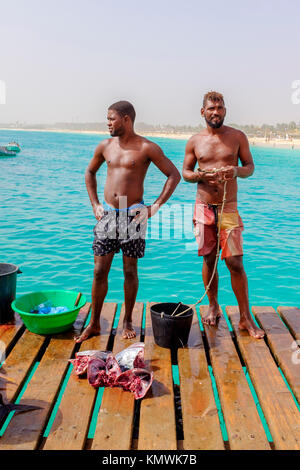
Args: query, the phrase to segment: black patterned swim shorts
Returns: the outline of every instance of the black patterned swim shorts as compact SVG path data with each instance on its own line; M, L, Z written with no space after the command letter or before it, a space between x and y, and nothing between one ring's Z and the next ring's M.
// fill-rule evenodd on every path
M145 237L147 224L137 224L133 219L141 211L126 209L121 211L113 210L105 211L101 219L94 228L94 239L92 248L95 256L104 256L112 252L118 253L121 249L125 256L135 258L141 258L144 256L145 248Z

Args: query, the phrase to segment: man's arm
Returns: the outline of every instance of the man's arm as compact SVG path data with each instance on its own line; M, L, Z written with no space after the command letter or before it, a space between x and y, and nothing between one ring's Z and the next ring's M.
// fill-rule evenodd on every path
M192 183L197 183L202 182L214 186L218 184L219 177L217 173L211 173L202 171L199 167L196 172L194 170L197 160L194 150L194 139L192 136L187 143L186 148L184 161L183 166L182 175L185 181Z
M240 131L239 133L240 135L240 139L239 155L238 155L242 165L241 167L237 167L237 176L242 178L246 178L250 176L254 173L254 168L255 170L253 159L250 151L248 139L244 133Z
M161 205L165 203L170 197L174 191L179 182L181 178L180 173L172 162L164 154L162 150L157 144L151 143L147 152L150 159L159 169L167 178L167 179L161 193L152 206L149 216L151 216L155 214Z
M239 146L238 157L242 164L242 166L230 166L226 167L220 171L221 178L226 181L226 180L230 180L236 177L246 178L252 175L254 171L254 164L252 156L250 151L248 139L244 133L238 130Z
M194 142L193 138L190 138L187 143L185 152L185 156L183 164L182 176L186 182L196 183L200 180L198 171L195 172L194 169L197 162L197 159L194 152Z
M103 154L104 149L107 143L107 140L100 142L95 151L94 155L87 168L85 174L85 181L90 200L91 202L96 219L100 220L103 214L103 208L99 201L97 193L97 183L96 174L98 170L105 160Z

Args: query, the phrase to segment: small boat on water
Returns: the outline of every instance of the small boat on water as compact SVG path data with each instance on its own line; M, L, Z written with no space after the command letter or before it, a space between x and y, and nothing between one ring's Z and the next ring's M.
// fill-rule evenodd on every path
M8 145L4 146L0 146L0 157L7 156L5 157L16 156L21 150L21 149L20 145L16 142L11 142Z
M13 141L9 143L6 147L7 150L10 151L17 153L19 153L21 150L20 146L17 142Z
M12 151L7 150L7 148L2 146L0 146L0 157L7 156L16 156L16 153Z

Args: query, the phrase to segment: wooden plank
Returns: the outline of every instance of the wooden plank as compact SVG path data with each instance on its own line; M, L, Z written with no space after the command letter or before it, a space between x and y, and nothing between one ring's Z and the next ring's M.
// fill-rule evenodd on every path
M277 310L290 330L295 339L300 340L300 309L295 307L289 307L279 306Z
M276 359L297 399L300 403L300 369L299 364L292 360L294 351L291 347L295 340L272 307L253 307L252 310L260 324L266 333L269 346L273 353Z
M102 399L100 410L98 415L95 433L91 449L94 450L129 450L131 446L133 425L135 400L133 394L120 388L105 388ZM140 341L143 307L143 303L136 303L134 308L132 317L133 323L137 336L133 339L122 339L123 323L125 309L123 304L122 308L113 348L115 354L126 348L131 344Z
M90 418L94 402L96 391L88 382L86 378L80 378L72 373L64 391L60 405L49 435L43 448L45 450L78 450L83 449L85 442ZM107 350L108 342L116 310L116 303L105 303L102 310L100 318L101 335L90 338L81 344L81 350Z
M145 356L147 363L154 374L154 380L151 388L141 404L138 449L149 450L173 450L177 449L173 385L172 374L171 353L169 349L159 347L155 343L153 335L150 308L151 304L147 303L146 310L145 345Z
M40 349L46 340L45 336L34 334L27 330L24 333L20 338L9 355L6 359L1 369L1 373L5 374L13 380L13 384L2 380L0 382L0 391L3 395L4 401L12 401L15 399L20 387L24 380Z
M216 405L203 343L197 315L194 309L193 320L188 342L188 347L178 349L178 364L180 380L180 389L184 436L183 449L188 450L223 450L224 446L217 409Z
M15 315L15 322L12 324L0 324L0 337L1 351L8 348L14 340L17 334L19 334L20 330L25 328L22 321L19 316L20 315Z
M64 333L53 335L36 371L28 384L20 402L22 404L34 404L43 408L29 413L18 414L11 420L0 442L0 450L32 450L36 448L51 408L64 373L68 365L68 360L71 356L75 346L74 339L74 334L79 334L83 326L89 311L90 303L82 308L72 329Z
M235 332L240 350L247 366L250 377L256 391L261 406L269 427L276 449L285 450L300 450L300 415L296 405L280 373L264 340L258 340L250 336L244 331L240 331L238 327L239 319L239 312L238 307L227 307L226 311L230 319Z
M222 315L216 327L209 326L204 324L205 332L209 346L209 353L217 386L228 435L230 450L270 450L270 446L265 433L260 419L237 352L233 342L226 321ZM208 306L200 306L200 311L202 319L208 312Z
M13 342L16 341L17 337L21 335L25 331L25 327L19 316L20 315L15 315L15 324L1 324L0 327L0 374L9 376L6 372L4 367L1 368L1 363L5 360L7 353L8 349L12 346ZM0 391L5 390L7 381L0 377Z

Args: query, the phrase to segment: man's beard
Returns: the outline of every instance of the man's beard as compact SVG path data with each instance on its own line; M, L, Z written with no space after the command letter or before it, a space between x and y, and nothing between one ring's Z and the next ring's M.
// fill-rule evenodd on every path
M213 121L209 121L209 120L205 118L206 123L211 127L211 128L216 129L220 128L223 124L224 120L224 118L221 120L215 122Z
M115 129L111 131L109 131L111 136L114 137L123 135L124 132L123 129L119 128L117 129Z

